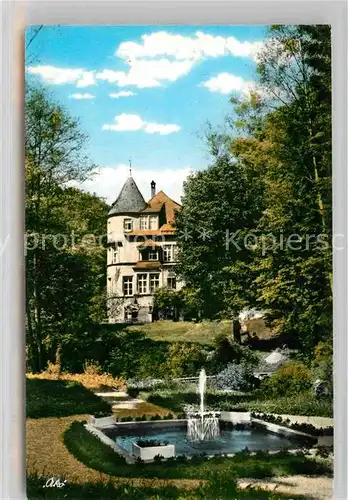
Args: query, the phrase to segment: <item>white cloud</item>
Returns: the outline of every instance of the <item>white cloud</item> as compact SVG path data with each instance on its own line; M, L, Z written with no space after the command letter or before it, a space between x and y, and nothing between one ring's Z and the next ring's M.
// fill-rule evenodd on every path
M124 97L128 97L136 95L137 94L131 91L121 91L119 92L111 93L110 92L109 97L118 99L119 98Z
M158 133L161 135L166 135L180 130L179 126L175 124L160 124L149 122L144 121L140 116L133 114L126 114L124 113L115 117L115 123L111 124L104 124L102 128L104 130L121 132L119 131L137 131L142 130L149 134Z
M71 98L80 100L83 99L92 99L96 96L88 93L75 93L70 95Z
M201 83L201 85L207 88L212 92L216 92L224 94L229 94L235 92L247 92L252 87L253 83L249 81L246 81L242 78L229 73L223 72L225 73L219 73L217 76L213 77L206 81Z
M39 75L46 81L53 84L75 83L78 88L94 85L98 79L121 87L132 86L139 88L159 87L168 82L173 82L186 75L191 71L195 64L204 59L231 55L237 57L248 57L257 60L257 53L265 45L261 42L240 41L233 37L216 36L198 31L191 37L168 33L164 30L141 36L141 42L127 41L119 45L115 53L128 67L124 70L107 69L97 72L93 70L56 68L52 66L32 66L27 69L30 73Z
M95 84L95 71L87 71L83 69L79 69L59 68L53 66L45 65L40 65L36 66L31 66L26 69L29 73L38 75L44 80L49 83L60 85L58 84L76 83L77 87L84 87Z
M207 57L217 57L225 55L229 55L255 58L257 51L261 49L263 45L262 42L250 42L246 41L242 42L233 37L224 37L211 35L198 31L191 37L173 34L164 31L160 31L147 35L142 35L140 43L129 41L121 43L117 49L115 54L126 61L131 61L135 59L151 58L155 58L160 56L171 57L177 60L191 60L195 61Z
M131 114L126 114L124 113L115 117L115 122L117 123L111 124L103 124L103 130L116 131L135 131L143 129L145 125L145 123L142 118L137 115Z
M141 192L146 200L150 199L150 183L153 179L156 183L156 191L162 190L171 198L180 203L183 190L182 186L184 181L191 172L189 167L174 169L168 167L160 170L150 168L138 169L132 169L132 174ZM105 198L109 204L114 202L129 174L129 165L120 164L115 166L109 166L101 167L95 170L93 178L80 184L74 183L71 184L87 192L95 193L99 196Z
M92 85L93 85L96 83L95 78L95 72L93 71L83 71L81 78L77 81L77 87L86 87Z
M139 88L159 87L166 81L174 81L186 74L190 71L193 65L192 61L171 61L167 59L160 59L158 60L134 60L129 63L129 68L128 72L105 69L101 72L97 73L96 78L110 83L114 83L121 87L133 85Z
M150 134L158 133L161 135L167 135L176 132L180 131L180 127L178 125L174 124L163 124L151 123L147 123L144 128L144 131Z

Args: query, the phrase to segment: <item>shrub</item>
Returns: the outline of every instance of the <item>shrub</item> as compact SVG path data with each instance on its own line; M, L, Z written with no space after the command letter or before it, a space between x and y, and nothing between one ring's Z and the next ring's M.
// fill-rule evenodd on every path
M173 342L168 349L167 370L175 377L192 376L196 375L198 371L205 363L206 359L205 352L201 345L193 343L192 344L180 342Z
M216 372L221 370L229 363L234 363L239 364L243 362L251 366L256 366L258 362L257 356L247 347L242 346L228 338L225 333L223 333L216 336L213 344L215 349L211 361L213 371Z
M250 390L253 385L253 373L251 368L244 364L234 364L230 363L224 370L217 375L215 383L216 388L223 390L228 390L241 391L245 392Z
M269 394L275 396L281 396L295 394L308 391L312 388L312 379L310 370L303 363L297 362L289 362L284 365L272 376L261 383L261 389L266 391Z
M102 369L99 363L92 360L86 360L84 364L84 373L87 375L91 375L91 376L95 375L99 375L102 373Z

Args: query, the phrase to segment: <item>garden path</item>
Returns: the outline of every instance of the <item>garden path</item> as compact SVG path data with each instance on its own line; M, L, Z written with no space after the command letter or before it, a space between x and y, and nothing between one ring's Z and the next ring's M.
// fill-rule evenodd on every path
M241 489L246 488L251 485L256 488L260 488L285 494L304 495L309 500L332 500L332 479L328 477L313 477L297 475L270 479L269 481L253 479L239 479L238 484Z
M145 402L144 400L137 398L133 398L129 396L126 392L122 391L115 391L111 392L96 392L95 395L100 397L112 405L112 411L123 410L133 410L138 408L138 406Z

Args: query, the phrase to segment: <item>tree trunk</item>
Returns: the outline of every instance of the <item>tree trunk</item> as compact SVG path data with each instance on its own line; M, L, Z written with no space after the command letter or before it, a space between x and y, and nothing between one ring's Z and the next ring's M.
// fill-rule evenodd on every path
M232 335L232 339L233 341L239 343L237 344L241 344L241 328L239 320L239 319L234 318L236 319L233 319L231 325Z

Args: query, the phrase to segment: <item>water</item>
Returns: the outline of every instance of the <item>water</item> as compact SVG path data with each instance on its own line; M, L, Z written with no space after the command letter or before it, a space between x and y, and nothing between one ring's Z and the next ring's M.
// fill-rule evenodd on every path
M216 415L212 415L207 412L204 412L204 397L207 377L204 368L200 372L198 386L198 390L200 397L200 413L197 415L187 415L187 439L190 441L202 441L215 439L219 437L220 433L219 424L219 420Z
M294 443L284 437L274 434L269 434L262 430L251 428L247 430L220 430L220 436L213 440L192 442L187 439L187 433L186 426L180 428L152 429L143 430L137 434L117 436L112 437L120 447L131 454L132 452L132 443L140 439L153 439L163 441L168 441L169 444L175 444L175 456L184 455L191 456L197 454L204 453L211 455L225 453L234 453L242 450L247 447L250 451L264 450L275 451L285 448L294 448Z

